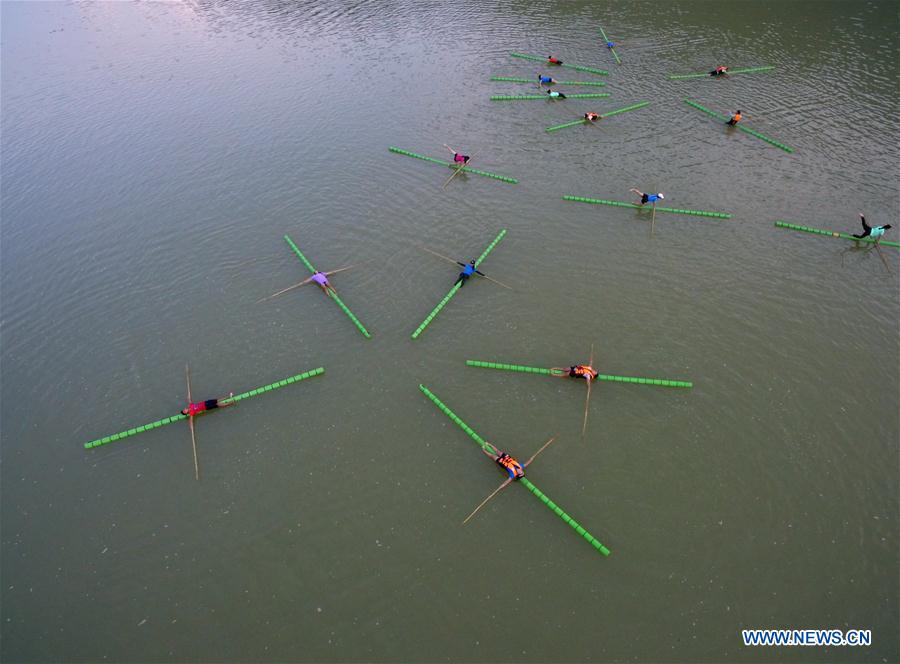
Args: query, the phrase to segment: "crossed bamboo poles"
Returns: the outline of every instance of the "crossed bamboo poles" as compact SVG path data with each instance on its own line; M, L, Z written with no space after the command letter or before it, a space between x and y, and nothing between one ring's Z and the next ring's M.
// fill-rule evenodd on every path
M274 294L260 299L256 302L262 302L309 283L319 274L324 274L326 277L350 269L354 266L348 266L328 272L319 272L302 252L288 235L282 237L296 255L312 274L312 276L298 283L281 290ZM334 288L329 284L325 285L319 284L325 294L333 300L363 335L368 339L371 335L362 323L340 298Z
M522 476L516 482L527 489L589 543L604 556L609 556L610 550L605 546L554 502L526 477ZM452 421L464 431L484 450L492 454L498 452L497 448L483 438L476 432L424 385L420 384L419 388L428 399ZM506 482L493 492L466 520L470 519L482 506L508 484ZM525 465L530 464L555 438L555 436L548 441L543 446Z
M91 449L101 446L169 424L187 419L189 425L191 436L195 474L195 478L199 480L199 465L194 424L194 415L186 414L182 411L175 415L114 434L95 439L84 444L84 449ZM263 394L300 381L323 374L326 369L319 367L236 395L232 394L227 397L217 400L219 408L236 404L242 400ZM192 396L190 370L187 364L185 370L186 375L188 403L192 404Z
M633 377L602 374L598 373L591 378L586 380L587 386L583 423L582 436L585 436L589 409L589 404L591 393L591 383L596 380L614 382L630 383L682 388L693 388L693 382L678 380L651 378ZM534 367L477 360L466 360L467 366L524 373L532 373L557 377L565 377L570 375L568 369L556 367L550 368ZM587 366L593 370L594 349L592 343L590 360Z

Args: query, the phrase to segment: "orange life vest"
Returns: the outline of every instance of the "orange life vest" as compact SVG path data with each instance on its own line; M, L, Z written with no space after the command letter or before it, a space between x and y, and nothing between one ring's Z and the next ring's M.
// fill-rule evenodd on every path
M495 461L508 472L511 478L516 479L524 476L524 469L518 461L507 453L501 453Z

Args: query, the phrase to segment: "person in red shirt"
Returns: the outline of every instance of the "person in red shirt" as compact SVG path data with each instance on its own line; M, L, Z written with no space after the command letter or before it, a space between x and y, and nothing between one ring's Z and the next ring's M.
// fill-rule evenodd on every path
M561 65L564 63L563 62L555 57L548 55L547 63L553 65Z
M187 408L182 409L181 414L192 417L213 409L226 407L235 405L236 401L229 401L233 395L232 391L228 396L217 399L212 399L196 403L190 403Z

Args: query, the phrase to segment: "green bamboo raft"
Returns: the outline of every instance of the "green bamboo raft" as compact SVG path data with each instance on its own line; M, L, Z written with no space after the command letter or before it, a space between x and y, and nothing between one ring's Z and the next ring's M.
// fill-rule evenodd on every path
M449 292L444 297L434 308L412 334L411 338L416 340L425 329L456 293L461 287L461 283L455 283ZM486 257L503 238L508 230L502 229L494 239L483 252L475 261L476 269Z
M492 101L534 100L547 99L561 99L545 95L493 95L489 98ZM582 93L578 94L566 94L566 99L602 98L611 96L611 93Z
M870 237L862 238L853 237L851 234L814 228L795 224L779 220L775 222L775 227L785 228L791 230L800 231L830 237L865 243L875 243L874 239ZM881 246L900 248L900 242L882 240L877 243Z
M597 380L614 382L642 384L678 388L693 388L692 382L677 380L620 376L599 374ZM551 369L474 360L466 360L467 366L517 372L556 376L566 375L566 372L555 371Z
M84 449L89 449L103 445L175 422L188 419L186 415L180 413L175 415L112 435L93 440L84 444ZM322 374L326 371L322 366L315 369L236 395L221 400L221 403L237 402L267 392Z
M523 83L528 83L534 85L538 83L536 78L532 79L519 77L493 76L489 79L492 81L506 82ZM557 85L588 86L606 86L606 82L582 81L557 81Z
M646 205L642 206L638 204L602 199L598 199L569 195L563 195L564 200L587 203L639 209L651 209ZM656 211L663 212L721 219L729 219L732 215L728 213L704 211L679 209L657 206Z
M526 477L522 477L516 483L522 485L527 489L598 551L606 557L611 552L599 541L541 491ZM440 410L484 449L497 450L463 421L459 417L425 386L420 383L419 388L432 402Z
M746 68L740 69L728 70L727 75L758 72L771 70L776 68L773 66L762 66L760 67ZM711 77L707 71L706 73L687 74L679 75L669 75L666 77L670 80L675 80L696 78Z
M617 114L626 112L647 106L651 102L641 102L636 104L601 114L601 120ZM545 132L551 132L581 124L594 124L583 118L581 119L566 123L546 128Z
M766 136L747 127L740 123L734 127L739 130L754 136L783 150L789 153L793 153L795 151L790 147ZM718 119L724 122L729 119L716 112L706 108L701 105L686 98L685 103Z
M584 66L565 63L560 64L562 65L554 65L548 62L547 58L543 57L528 55L517 53L510 53L510 56L513 57L530 60L542 62L554 67L559 66L579 71L583 71L599 75L608 75L609 71Z
M604 40L604 44L608 44L610 41L607 36L602 27L598 25L600 33ZM608 48L612 53L615 59L617 64L621 64L621 61L615 50L614 46L613 48Z
M460 169L458 165L434 158L422 155L394 147L388 147L389 151L399 154L446 166L455 169ZM518 183L517 179L480 170L466 166L461 169L464 172L483 176L514 184Z
M367 338L371 338L370 334L360 321L344 303L336 293L332 291L327 291L331 298L351 320L362 334ZM313 274L317 271L311 263L298 248L288 235L284 235L284 239L289 245L298 257Z

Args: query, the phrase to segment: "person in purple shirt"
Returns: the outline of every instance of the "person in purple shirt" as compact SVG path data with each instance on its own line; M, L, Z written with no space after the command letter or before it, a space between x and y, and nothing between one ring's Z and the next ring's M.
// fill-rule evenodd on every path
M332 293L337 294L335 289L330 283L327 278L328 273L317 271L309 278L314 282L320 286L324 292L328 295Z
M639 202L642 206L647 203L654 203L658 200L664 200L664 194L662 193L650 194L644 193L635 188L628 190L634 193L641 197Z

